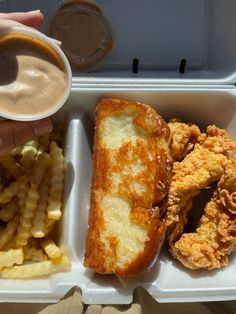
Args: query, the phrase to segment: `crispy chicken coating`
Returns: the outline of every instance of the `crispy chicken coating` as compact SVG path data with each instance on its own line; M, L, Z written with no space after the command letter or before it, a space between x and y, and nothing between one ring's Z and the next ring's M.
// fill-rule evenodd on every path
M218 154L222 154L226 156L227 157L231 157L235 155L236 155L236 142L232 140L227 131L219 128L214 125L211 125L207 127L206 133L203 133L198 139L200 144L205 148L209 149L209 150Z
M199 143L196 143L193 150L180 162L174 162L171 184L167 201L167 206L164 219L168 228L167 237L170 245L172 246L178 239L183 232L185 226L188 220L188 213L191 208L193 197L199 194L202 189L206 189L213 183L218 181L221 177L228 158L236 155L236 144L230 137L226 130L220 129L213 125L207 127L206 133L201 134L198 138Z
M214 182L219 180L223 172L227 158L221 154L214 153L198 144L196 144L194 150L185 157L183 161L174 163L173 170L173 174L167 202L167 207L165 215L165 221L168 228L167 236L168 240L171 245L175 242L182 233L187 221L187 214L191 207L193 197L199 194L201 190L206 188Z
M198 138L201 134L200 129L194 124L190 124L184 123L179 120L175 118L169 121L168 125L171 131L172 140L171 147L171 153L174 161L179 161L183 159L193 148L195 144L198 140Z
M234 158L228 161L224 172L220 180L211 200L206 206L203 215L200 220L199 225L195 233L183 234L179 240L172 246L171 250L174 257L178 259L187 267L192 269L203 268L211 269L218 268L228 265L228 256L232 251L236 249L236 156Z

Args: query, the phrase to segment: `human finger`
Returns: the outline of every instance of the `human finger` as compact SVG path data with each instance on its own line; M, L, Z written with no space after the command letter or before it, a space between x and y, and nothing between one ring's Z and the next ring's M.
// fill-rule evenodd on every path
M0 155L4 155L10 151L15 147L35 138L39 136L52 131L53 127L51 120L49 118L36 121L22 122L18 121L6 120L0 122Z
M6 29L16 26L24 27L24 25L18 22L11 20L3 19L1 20L0 18L0 29L3 30L1 29Z
M20 23L13 20L3 19L0 18L0 29L8 29L15 26L26 27L26 26ZM61 47L62 42L58 40L48 36L48 38L49 38L53 41L60 47ZM0 14L1 16L1 12Z
M24 25L27 26L36 28L42 25L43 21L43 14L39 11L41 10L34 10L36 11L25 12L7 13L0 13L0 20L10 20ZM1 23L0 25L1 27Z

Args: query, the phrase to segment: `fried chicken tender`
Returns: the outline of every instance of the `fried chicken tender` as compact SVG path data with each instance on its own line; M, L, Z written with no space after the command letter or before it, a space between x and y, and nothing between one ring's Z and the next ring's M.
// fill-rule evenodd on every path
M169 127L171 131L172 140L171 149L171 153L174 161L179 161L183 159L193 148L195 144L198 140L198 138L201 134L201 132L199 128L194 124L190 124L184 123L179 120L175 118L176 119L171 119L168 124Z
M232 251L236 249L236 156L234 158L228 161L225 170L211 199L204 209L204 213L200 220L199 225L195 233L183 234L179 240L173 245L171 249L173 256L183 263L187 267L193 269L202 268L213 269L222 267L228 265L228 256Z
M200 144L205 148L209 149L209 150L218 154L222 154L226 156L227 157L231 157L235 155L236 155L236 142L231 139L227 131L223 129L218 128L214 125L211 125L207 127L206 133L203 133L198 139Z
M192 205L192 201L193 197L199 194L201 190L206 188L214 182L218 181L222 174L227 160L225 156L212 152L208 149L203 147L199 144L195 144L194 150L185 157L183 161L174 163L173 170L173 174L167 201L167 208L165 214L165 222L168 228L167 235L168 240L171 246L175 242L182 233L187 222L187 215Z
M213 183L218 181L221 177L228 158L232 156L236 155L236 144L230 137L227 131L218 128L214 125L207 127L206 133L200 135L198 139L199 143L196 143L193 150L180 162L175 162L173 166L173 174L167 201L167 206L164 219L168 228L167 233L167 238L171 247L179 238L183 231L188 219L188 213L191 208L193 197L199 194L201 190L209 187Z

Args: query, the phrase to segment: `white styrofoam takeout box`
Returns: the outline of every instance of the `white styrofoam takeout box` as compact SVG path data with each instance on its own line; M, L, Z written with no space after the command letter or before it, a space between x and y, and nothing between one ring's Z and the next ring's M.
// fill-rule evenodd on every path
M182 302L232 300L236 300L236 253L231 254L228 266L220 270L208 271L201 270L190 271L172 258L165 247L150 272L134 278L119 279L111 275L98 275L82 266L85 247L90 190L94 120L94 110L96 102L103 96L122 98L139 101L151 105L166 119L177 116L197 124L203 128L212 123L228 130L236 140L236 48L234 39L236 34L236 2L232 0L223 1L217 0L147 0L124 0L118 1L96 0L102 5L109 16L113 25L117 41L116 50L95 73L74 73L71 95L67 103L55 116L55 120L66 119L68 123L65 150L65 154L68 164L65 195L64 214L61 222L57 229L58 239L72 257L72 272L56 274L48 278L28 280L0 280L0 301L21 302L56 302L72 287L77 286L81 288L84 303L123 304L132 302L133 290L138 286L143 286L158 302ZM26 11L40 8L46 15L58 1L52 0L27 1L23 0L0 1L0 11ZM140 66L137 74L132 73L132 60L138 57ZM180 73L179 68L182 59L186 59L187 63L185 73ZM198 211L203 202L200 195L196 200L194 206Z

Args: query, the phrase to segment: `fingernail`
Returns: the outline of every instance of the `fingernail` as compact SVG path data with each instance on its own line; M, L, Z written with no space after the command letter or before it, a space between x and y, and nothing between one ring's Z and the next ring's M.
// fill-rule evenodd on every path
M34 130L35 136L39 136L44 134L52 132L53 128L53 127L52 123L50 119L44 119L40 121L35 125Z
M49 38L55 42L58 46L61 46L62 42L59 40L48 36L48 38Z
M39 8L38 10L34 10L27 12L30 13L40 13L41 12Z
M55 41L59 47L60 46L62 45L62 42L58 40L55 40Z

